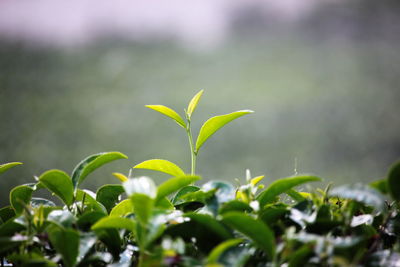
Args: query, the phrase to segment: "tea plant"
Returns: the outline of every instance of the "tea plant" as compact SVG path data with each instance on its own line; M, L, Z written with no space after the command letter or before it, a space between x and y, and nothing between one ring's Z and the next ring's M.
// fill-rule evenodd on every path
M200 178L196 173L196 159L203 144L222 127L231 121L252 112L244 110L210 118L202 125L195 142L192 132L192 116L204 92L200 92L193 97L185 111L185 119L172 109L161 105L150 105L146 106L174 120L187 133L191 155L191 171L188 175L177 164L161 159L151 159L135 165L134 169L147 169L166 173L173 176L157 186L151 178L127 176L117 172L112 174L122 183L102 185L95 193L82 187L82 182L98 168L113 161L128 158L120 152L109 152L92 155L80 162L70 174L60 170L47 170L31 183L17 186L10 191L10 205L0 209L0 248L1 266L203 266L213 267L222 266L400 266L400 217L399 212L400 190L400 162L394 164L385 178L366 185L345 185L333 188L329 184L324 190L316 189L309 192L296 191L295 187L322 179L312 175L298 175L273 181L266 186L261 183L265 176L253 176L247 171L242 185L234 186L228 182L210 181L200 186L194 185ZM35 197L42 190L49 190L59 201ZM18 161L0 165L0 174L20 164Z

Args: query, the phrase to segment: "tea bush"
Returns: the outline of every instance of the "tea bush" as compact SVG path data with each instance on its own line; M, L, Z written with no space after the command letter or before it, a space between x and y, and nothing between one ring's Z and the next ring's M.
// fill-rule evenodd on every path
M117 152L108 152L92 155L79 162L71 174L55 169L46 171L30 183L17 186L10 191L10 205L0 209L0 248L1 266L206 266L210 267L225 266L400 266L399 244L400 220L399 210L400 190L400 163L394 164L385 178L366 185L361 184L345 185L333 188L330 183L324 190L312 189L307 192L295 190L297 186L322 180L314 175L300 175L279 179L265 186L261 182L265 176L253 176L246 170L244 183L235 186L227 182L210 181L202 185L194 185L200 178L196 173L196 161L203 144L224 125L242 116L253 113L248 109L210 118L203 124L195 141L192 134L192 116L204 91L200 91L190 101L183 118L175 111L163 105L147 105L152 109L170 118L186 131L191 151L191 170L189 175L173 162L162 159L151 159L135 165L133 169L146 169L170 174L171 178L157 186L150 177L131 177L131 174L113 173L120 183L103 185L94 192L81 187L82 182L90 176L93 171L105 164L120 159L127 159L127 155ZM59 201L35 197L39 190L49 190ZM12 162L0 165L0 174L22 163Z

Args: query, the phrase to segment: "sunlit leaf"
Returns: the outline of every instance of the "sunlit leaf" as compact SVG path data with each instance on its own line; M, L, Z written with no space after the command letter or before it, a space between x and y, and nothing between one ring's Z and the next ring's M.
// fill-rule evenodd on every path
M134 210L132 201L129 199L125 199L117 204L110 212L110 216L124 216L133 212Z
M388 189L393 199L397 200L398 202L400 199L400 161L396 163L390 168L387 179L388 185Z
M389 192L389 190L388 179L381 179L374 181L370 183L368 185L377 190L383 194L388 194Z
M53 193L63 201L68 206L72 204L73 200L73 191L74 191L73 187L72 182L68 174L60 170L50 170L43 173L39 178L40 183L44 185L49 191Z
M159 159L151 159L140 163L134 166L133 168L138 169L147 169L161 172L169 174L176 177L181 176L185 176L184 172L180 167L173 163L167 160Z
M98 202L96 199L96 194L93 192L89 190L85 189L81 190L82 189L78 189L76 193L76 201L77 201L82 203L78 203L77 207L80 208L84 208L83 212L84 210L85 212L89 211L98 211L107 214L107 210L102 203Z
M29 205L32 194L34 190L31 186L25 185L21 185L12 189L10 193L10 203L11 205L14 209L16 214L19 214L23 212L24 206Z
M72 177L72 181L74 188L77 188L80 183L92 172L103 165L109 162L119 159L127 159L127 156L119 152L104 152L102 153L95 154L86 158L79 163L78 164L73 171L71 177Z
M109 213L114 206L115 206L118 201L120 195L125 192L123 186L121 185L110 184L108 185L104 185L99 188L96 193L96 200L104 205L104 206Z
M204 91L205 90L201 90L193 97L189 103L187 110L187 115L189 119L191 118L192 114L196 108L201 97Z
M262 176L258 176L251 179L250 182L254 187L257 183L258 183L263 179L264 179L265 176L263 174Z
M250 238L258 247L262 249L266 252L270 259L273 259L275 252L275 239L274 234L270 228L262 222L251 217L251 216L241 213L236 212L232 212L223 215L222 222L235 229Z
M267 204L274 201L276 197L294 187L305 183L316 181L321 181L321 179L317 177L313 176L298 176L294 177L290 177L277 180L271 183L257 198L260 203L261 208L262 207Z
M126 182L128 179L128 177L127 177L123 174L115 172L111 174L122 182Z
M172 109L167 107L163 105L146 105L146 107L147 107L154 110L159 112L164 115L172 119L182 127L186 129L186 124L180 115Z
M0 167L0 174L15 166L23 164L20 162L11 162L9 163L1 164Z
M154 203L154 199L150 198L148 195L137 193L131 195L130 198L132 202L137 219L144 227L148 223L151 217L153 211Z
M105 228L125 229L130 231L134 233L136 232L136 224L132 219L120 217L112 216L108 216L110 217L104 217L98 221L92 226L92 230L104 229Z
M200 179L200 177L196 176L181 176L179 177L174 177L169 179L160 185L158 187L157 196L157 200L165 197L182 188L191 184Z
M252 113L254 111L248 110L242 110L223 115L216 116L209 119L203 124L200 130L196 143L196 151L198 152L201 147L206 141L209 138L217 131L222 127L231 121L240 117L244 115Z

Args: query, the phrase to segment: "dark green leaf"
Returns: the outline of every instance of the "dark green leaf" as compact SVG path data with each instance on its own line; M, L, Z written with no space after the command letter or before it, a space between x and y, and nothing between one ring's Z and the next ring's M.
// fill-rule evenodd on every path
M16 215L14 210L11 206L7 206L0 209L0 217L3 222L5 222L12 218Z
M265 205L274 201L276 197L294 187L305 183L316 181L321 181L321 179L317 177L313 176L298 176L294 177L290 177L277 180L271 183L257 198L260 203L260 207L266 206Z
M84 233L80 235L79 249L78 260L79 263L82 259L84 259L91 249L95 244L97 240L97 236L92 233Z
M123 186L121 185L114 184L110 184L108 185L104 185L99 188L96 193L96 200L104 205L108 212L109 213L116 204L118 201L120 195L125 192Z
M236 211L246 213L246 212L250 212L253 210L248 204L238 200L233 200L222 204L222 205L219 210L219 214L223 214L229 212Z
M195 192L199 190L200 190L200 188L196 186L186 186L182 188L181 188L175 195L172 200L172 203L175 205L181 203L180 198L186 194L188 193Z
M137 219L142 225L143 226L147 225L148 222L152 214L154 205L154 199L152 199L147 195L138 193L134 193L130 198L133 204L134 210L137 217Z
M20 214L23 210L26 205L29 205L32 194L34 190L31 186L25 185L21 185L12 189L10 193L10 201L11 205L14 209L16 214Z
M198 152L199 150L206 141L209 138L222 127L231 121L240 117L247 114L253 113L253 111L249 110L241 110L235 112L223 115L216 116L209 119L203 124L200 130L196 143L196 151Z
M90 211L92 212L88 212L80 216L77 221L77 225L80 226L78 227L84 231L88 231L91 227L94 224L99 220L104 217L106 216L103 212L95 211Z
M194 213L188 213L190 214L185 214L185 217L187 217L196 222L203 225L204 226L209 229L209 234L211 234L219 236L222 240L229 239L233 237L232 233L225 228L221 223L216 220L211 216L206 214Z
M306 264L308 260L309 257L312 256L313 252L312 248L308 245L303 245L302 247L297 250L291 255L290 254L289 267L297 267L306 266Z
M388 187L388 189L393 199L394 199L398 201L400 200L400 161L396 163L390 168L387 179Z
M37 208L41 206L50 207L56 207L56 204L53 202L47 199L41 198L32 198L30 202L32 208Z
M251 217L251 216L236 212L232 212L223 215L222 222L235 229L250 238L258 247L262 249L266 252L270 259L273 259L275 254L275 239L274 234L267 225L262 222Z
M63 260L64 266L69 267L73 267L76 263L79 251L80 240L78 232L72 229L64 229L57 227L53 227L49 232L49 238L56 251L61 255Z
M109 162L119 159L127 159L127 156L119 152L105 152L101 153L95 154L88 157L83 160L76 166L71 175L72 179L72 183L75 189L76 189L83 180L92 172L103 165Z
M388 194L389 192L388 184L388 180L386 179L381 179L372 182L368 185L377 190L383 194Z
M47 220L57 225L62 228L71 228L76 221L76 219L72 213L66 210L53 210L55 211L50 212L47 217Z
M0 237L11 236L18 232L23 230L24 228L25 230L25 226L19 222L18 221L18 220L11 219L6 222L0 225Z
M23 164L20 162L11 162L9 163L1 164L0 167L0 174L15 166Z
M49 191L53 193L61 199L66 205L70 206L73 201L73 191L74 191L73 187L72 182L68 174L60 170L50 170L43 173L39 178L40 183L44 185Z

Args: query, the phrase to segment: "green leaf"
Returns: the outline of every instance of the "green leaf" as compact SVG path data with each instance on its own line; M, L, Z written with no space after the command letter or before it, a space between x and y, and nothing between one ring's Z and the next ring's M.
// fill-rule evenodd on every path
M183 176L179 177L174 177L169 179L160 185L158 187L157 195L156 199L158 200L163 198L182 188L191 184L200 179L200 177L196 176Z
M131 200L129 199L125 199L119 203L111 210L110 215L111 216L117 216L121 217L131 213L134 212L133 204Z
M32 193L34 190L31 186L25 185L21 185L12 189L10 193L10 203L13 208L14 208L15 212L17 215L21 213L26 205L29 205L31 199Z
M101 219L94 224L91 229L93 230L97 230L107 228L122 229L126 229L134 233L136 232L136 224L132 219L120 217L112 216L108 216L110 217L105 217Z
M286 193L287 194L296 201L298 202L302 202L302 201L306 200L306 198L300 194L300 193L293 189L289 189Z
M4 222L6 222L12 218L16 215L14 209L10 206L6 206L0 209L0 219Z
M77 259L79 251L80 240L78 232L72 229L65 229L54 227L49 231L49 238L52 244L56 250L62 257L63 261L63 265L67 267L71 267L75 266Z
M248 204L238 200L233 200L222 204L222 205L219 210L219 214L223 214L229 212L235 211L240 212L250 212L253 210Z
M202 126L199 133L196 143L196 151L198 152L201 147L209 137L210 137L217 131L222 127L231 121L240 117L247 114L253 113L253 111L249 110L242 110L223 115L213 117L207 120Z
M97 221L106 216L104 213L97 211L90 211L92 212L87 212L80 216L77 221L77 224L80 229L84 231L89 231L92 225L96 223Z
M304 245L295 251L294 252L290 257L289 263L289 267L296 267L303 266L307 266L307 262L308 258L312 256L313 252L312 248L311 246L306 244L307 245Z
M147 169L161 172L169 174L176 177L181 176L185 176L185 174L183 170L175 164L167 160L159 159L151 159L142 162L138 164L133 167L135 169Z
M258 247L262 249L266 252L270 259L273 259L275 252L275 239L274 234L270 228L262 222L251 217L251 216L236 212L232 212L223 215L222 222L235 229L250 238Z
M1 164L0 167L0 174L15 166L23 164L20 162L11 162L9 163Z
M388 183L388 188L391 195L393 199L399 201L400 199L400 161L396 163L390 168L387 179Z
M47 207L51 207L56 208L56 204L53 202L47 199L41 198L32 198L30 202L30 204L32 207L33 208L37 208L41 206Z
M85 189L84 190L78 189L76 193L76 199L74 200L78 201L83 202L84 206L84 210L81 212L93 211L97 211L105 213L103 214L108 214L106 209L103 204L95 200L96 196L95 193L89 190ZM76 203L81 205L83 203Z
M4 237L7 236L11 237L12 236L16 233L21 231L26 228L25 226L16 220L11 219L0 225L0 237Z
M109 213L114 206L115 206L118 201L120 195L125 192L123 186L121 185L114 184L110 184L108 185L104 185L99 188L96 193L96 200L104 205L104 206Z
M170 108L163 105L146 105L146 107L154 110L157 111L166 116L173 119L176 122L182 127L186 129L186 124L182 118L177 112Z
M220 258L223 253L230 248L236 246L242 242L243 242L243 239L230 239L228 240L223 242L217 246L212 250L208 256L207 260L208 264L217 263L219 258Z
M72 182L68 174L60 170L53 169L55 170L50 170L43 173L39 178L40 183L57 196L68 206L72 205L73 199L73 191L74 191L73 187Z
M134 210L137 217L137 219L142 226L146 226L152 216L154 204L154 199L151 198L147 195L138 193L134 193L130 198L133 204Z
M211 216L206 214L194 213L189 213L184 215L187 217L196 222L204 226L209 230L209 234L212 234L218 236L223 240L232 238L233 237L232 233L225 228L220 222L216 220Z
M257 198L260 203L260 207L262 207L267 204L274 201L276 197L294 187L308 182L319 181L321 181L321 179L317 177L313 176L298 176L294 177L290 177L277 180L271 183L269 187L262 192Z
M386 179L381 179L372 182L368 185L377 190L383 194L388 194L389 192L388 180Z
M381 194L376 190L366 185L358 184L352 185L345 185L334 188L329 193L330 196L334 196L338 197L342 199L351 199L358 202L362 203L365 205L373 207L375 211L380 212L384 211L386 207L385 203L385 199L382 194Z
M88 157L83 160L76 166L71 175L74 188L76 189L79 185L86 177L88 175L95 170L105 164L112 161L119 159L127 159L127 156L119 152L105 152L101 153L95 154Z
M81 233L80 237L79 252L78 257L78 261L80 261L84 259L89 253L91 249L95 244L97 240L97 238L95 234L93 233Z
M201 97L204 91L205 90L201 90L193 97L189 103L187 110L187 115L189 119L189 121L192 115L192 114L196 108Z
M175 194L175 195L172 200L172 202L174 205L182 203L182 201L180 201L181 197L189 193L195 192L200 190L200 188L196 186L186 186L182 188Z

